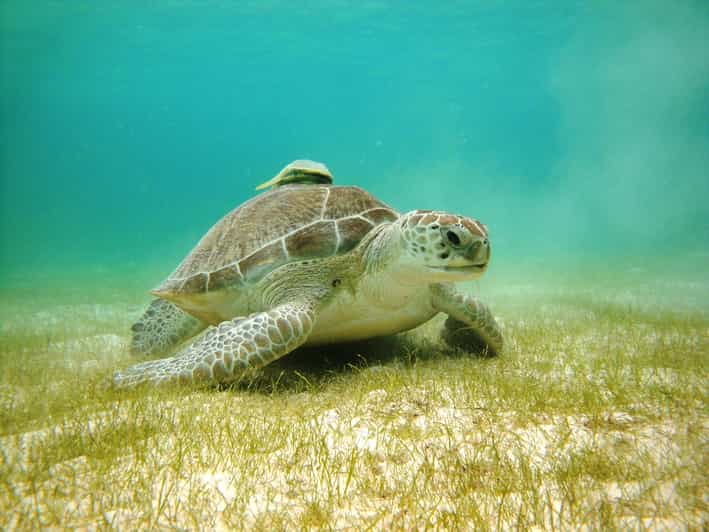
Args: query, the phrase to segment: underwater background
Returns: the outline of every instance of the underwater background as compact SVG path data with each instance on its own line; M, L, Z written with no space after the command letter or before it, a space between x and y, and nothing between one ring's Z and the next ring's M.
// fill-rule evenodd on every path
M0 530L315 530L487 530L709 530L709 1L359 0L0 0ZM131 331L152 297L148 291L168 276L208 229L290 162L303 157L326 163L338 184L359 185L401 212L416 209L446 210L479 219L489 227L493 258L483 278L458 288L488 305L505 339L498 357L446 341L444 312L410 332L380 341L299 349L257 371L237 375L229 386L113 389L115 372L139 373ZM489 318L480 305L469 303L466 316Z
M559 271L599 264L611 272L620 265L672 276L675 266L690 267L706 280L709 257L709 6L703 1L652 2L276 1L86 1L4 0L0 6L0 288L41 292L53 283L89 293L86 281L144 293L168 274L216 220L254 194L254 188L297 157L327 163L337 183L361 185L398 210L443 209L479 218L490 227L494 259L487 277L538 270Z

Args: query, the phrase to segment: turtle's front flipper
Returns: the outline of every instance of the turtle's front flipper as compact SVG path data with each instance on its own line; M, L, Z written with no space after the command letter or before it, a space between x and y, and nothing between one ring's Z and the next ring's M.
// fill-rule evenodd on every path
M196 335L206 328L207 324L183 311L171 302L161 299L154 299L136 323L132 325L131 353L136 356L147 357L162 354L166 354L186 340Z
M148 382L157 384L172 381L187 383L226 383L234 380L249 369L257 369L288 353L304 343L312 330L315 319L315 303L302 301L283 304L268 311L253 314L245 318L235 318L210 329L193 343L172 357L138 364L114 375L113 382L115 387L122 388Z
M503 337L500 328L488 307L471 296L459 292L454 286L446 284L436 284L431 287L432 303L435 309L450 315L445 323L443 337L449 344L459 346L468 350L481 351L496 355L502 351L503 343Z

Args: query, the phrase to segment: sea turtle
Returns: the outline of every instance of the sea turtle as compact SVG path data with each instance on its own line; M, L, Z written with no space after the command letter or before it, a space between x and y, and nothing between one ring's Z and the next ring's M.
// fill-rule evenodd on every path
M464 348L500 353L503 342L501 331L487 306L456 288L455 283L478 278L486 271L491 256L487 227L475 219L439 211L415 210L402 215L357 186L333 186L331 174L323 164L299 160L287 166L276 177L263 185L274 187L248 201L225 216L210 229L174 272L150 293L157 297L133 327L132 352L145 355L167 352L192 339L173 356L141 363L114 374L113 384L120 388L144 382L227 383L302 346L357 340L396 333L416 327L442 312L448 315L443 338Z

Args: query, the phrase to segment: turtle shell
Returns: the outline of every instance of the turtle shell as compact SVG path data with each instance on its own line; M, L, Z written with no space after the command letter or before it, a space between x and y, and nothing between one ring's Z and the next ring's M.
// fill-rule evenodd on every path
M278 187L253 198L226 215L209 230L171 275L151 293L161 297L186 296L218 291L231 286L255 282L274 269L289 262L318 258L325 258L345 253L353 249L369 231L378 225L398 218L398 213L359 187L304 184Z

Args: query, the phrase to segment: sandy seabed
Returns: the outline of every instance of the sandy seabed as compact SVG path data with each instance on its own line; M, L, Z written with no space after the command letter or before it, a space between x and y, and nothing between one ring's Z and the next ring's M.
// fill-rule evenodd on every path
M709 318L701 303L708 284L694 281L625 283L622 289L511 283L480 294L496 311L506 331L507 352L497 359L480 359L446 347L438 340L439 318L383 347L364 346L341 358L338 348L328 348L313 360L297 354L268 370L262 377L226 390L142 390L118 394L101 386L112 370L134 362L127 353L129 325L143 309L141 304L118 302L71 304L23 303L3 312L0 405L2 411L0 525L6 529L34 529L38 527L118 528L329 529L392 528L396 529L563 528L705 529L709 505L709 415L707 408Z

